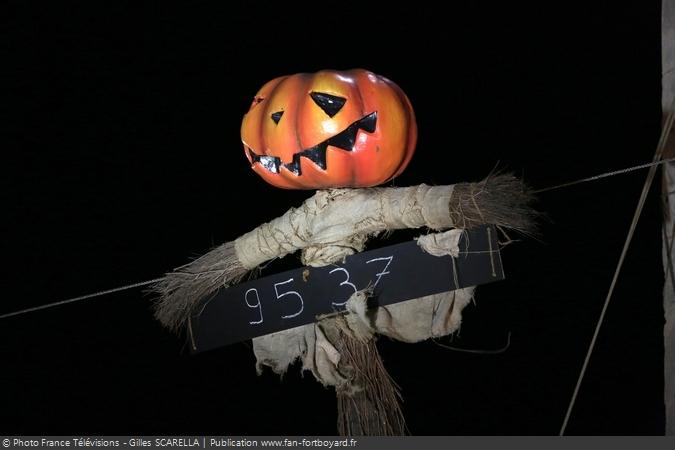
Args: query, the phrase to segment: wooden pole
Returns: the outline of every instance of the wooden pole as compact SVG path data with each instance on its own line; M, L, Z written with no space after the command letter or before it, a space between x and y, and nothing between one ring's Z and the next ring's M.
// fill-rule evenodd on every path
M673 245L675 233L675 163L664 164L664 178L663 182L664 196L664 237L663 248L665 277L664 294L664 310L665 314L664 341L664 397L666 421L665 428L665 434L669 436L675 435L675 268L673 264L675 260L675 245ZM662 108L664 117L670 112L675 96L675 0L662 0ZM675 134L672 130L663 157L665 159L675 156Z

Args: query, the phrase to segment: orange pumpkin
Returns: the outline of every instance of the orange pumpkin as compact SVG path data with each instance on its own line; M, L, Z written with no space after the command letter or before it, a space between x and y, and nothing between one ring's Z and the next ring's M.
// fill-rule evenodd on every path
M312 74L304 73L281 77L268 82L259 90L242 122L241 136L245 152L254 170L267 182L278 187L290 189L318 189L336 187L366 187L381 184L400 174L408 164L414 152L417 136L417 128L412 105L402 90L390 80L362 69L345 71L324 70Z

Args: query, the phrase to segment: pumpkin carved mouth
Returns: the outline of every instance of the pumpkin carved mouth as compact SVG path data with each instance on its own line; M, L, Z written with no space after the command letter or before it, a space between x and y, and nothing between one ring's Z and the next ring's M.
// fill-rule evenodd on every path
M279 173L280 168L284 167L296 175L301 175L302 171L300 161L300 157L305 157L320 167L321 169L326 170L326 151L328 146L333 146L348 151L353 151L356 142L356 138L359 130L363 130L370 133L375 132L377 121L377 110L350 124L346 129L314 146L305 149L293 154L292 161L288 163L282 163L281 158L275 156L257 155L249 146L247 149L250 156L251 164L259 163L270 172L275 173Z

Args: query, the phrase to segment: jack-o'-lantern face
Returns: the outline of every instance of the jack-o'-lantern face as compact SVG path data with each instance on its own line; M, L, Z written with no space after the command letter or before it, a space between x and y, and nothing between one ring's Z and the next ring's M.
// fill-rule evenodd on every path
M388 79L360 69L341 72L326 70L311 74L298 74L277 78L264 85L256 95L251 106L242 123L241 135L246 155L255 171L273 186L291 189L318 189L334 187L366 187L381 184L401 173L410 161L415 149L417 130L413 109L407 97L399 87Z

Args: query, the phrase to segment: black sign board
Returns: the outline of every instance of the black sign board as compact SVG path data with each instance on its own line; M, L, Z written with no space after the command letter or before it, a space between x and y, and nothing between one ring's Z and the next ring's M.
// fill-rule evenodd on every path
M504 276L494 226L483 226L464 232L459 242L460 255L455 258L448 256L437 257L424 252L415 240L353 255L346 258L344 263L317 268L305 267L242 283L219 291L209 299L205 299L197 309L198 313L190 320L193 337L193 351L198 352L314 322L320 316L345 310L345 303L354 292L370 287L373 293L371 299L373 306L386 305L460 288L502 280Z

